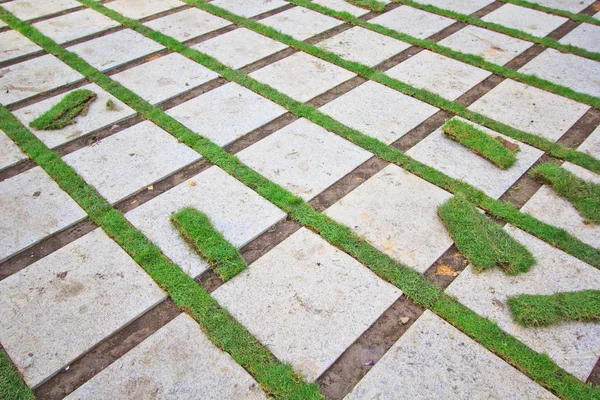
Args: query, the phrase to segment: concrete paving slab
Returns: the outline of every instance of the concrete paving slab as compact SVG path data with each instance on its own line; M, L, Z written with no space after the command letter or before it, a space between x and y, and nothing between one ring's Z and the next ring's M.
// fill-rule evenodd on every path
M576 13L582 11L594 2L596 0L534 0L533 3L539 4L550 8L554 8L569 11Z
M544 37L569 20L563 17L511 4L505 4L483 17L482 20L502 25L506 27L516 29L533 35L539 37Z
M58 43L61 44L95 34L120 25L117 22L91 9L85 9L46 20L33 24L35 28Z
M176 0L117 0L106 3L106 7L118 12L127 17L134 19L139 19L178 7L184 6L186 3Z
M407 6L401 6L393 10L385 13L370 20L370 23L382 25L388 28L422 39L426 38L453 24L455 20L427 12Z
M600 126L598 126L588 137L578 148L578 150L588 154L596 158L600 159Z
M81 4L75 0L48 0L41 2L37 0L15 0L13 1L2 3L2 7L12 13L18 18L24 20L28 20L48 15L82 6Z
M13 141L6 135L4 131L0 130L0 146L3 150L0 153L0 170L4 169L15 164L20 161L28 158Z
M282 0L258 0L250 2L243 0L217 0L210 3L212 4L230 11L236 14L246 17L252 17L281 7L290 4Z
M325 7L327 7L340 12L347 12L357 17L367 14L369 10L359 7L353 5L344 0L315 0L314 2Z
M591 52L600 52L600 26L586 23L582 23L558 41L561 43L576 46L587 50Z
M425 0L421 3L432 5L442 9L451 10L456 12L465 14L469 15L494 2L494 0L471 0L467 1L461 0Z
M342 24L344 22L312 10L301 7L295 7L261 20L260 23L270 26L299 40L305 40Z
M230 25L230 22L226 20L208 13L202 10L195 8L191 8L147 22L144 25L161 32L178 40L183 42L224 27Z
M5 32L0 33L0 62L6 61L18 57L42 50L42 48L18 32L13 30L10 30Z

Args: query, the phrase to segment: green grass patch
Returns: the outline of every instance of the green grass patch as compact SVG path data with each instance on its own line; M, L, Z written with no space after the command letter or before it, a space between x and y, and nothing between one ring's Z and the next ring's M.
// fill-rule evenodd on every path
M545 163L532 170L530 174L533 178L545 184L549 185L561 196L567 199L580 213L587 223L596 224L600 224L600 185L581 179L569 171L553 163Z
M80 89L67 94L61 101L46 112L31 122L29 126L37 130L50 130L61 129L67 126L75 123L75 118L80 115L86 115L89 106L97 97L95 93L86 89Z
M10 359L3 349L0 347L0 399L7 400L25 400L34 399L35 397L13 365Z
M215 229L207 216L199 210L192 208L185 208L171 215L171 221L178 231L185 242L214 269L223 281L227 281L248 267L238 250L225 239L222 234Z
M483 214L461 194L457 194L438 208L438 213L459 250L469 261L477 272L499 266L506 274L515 275L528 271L535 263L535 259L528 249L514 239L501 227Z
M519 150L518 145L513 144L500 137L495 138L488 134L478 129L471 124L457 119L451 119L445 123L442 129L446 136L458 142L480 156L486 159L498 167L504 170L508 169L516 163L516 154Z
M600 291L596 290L584 290L573 292L562 292L549 295L534 295L524 294L508 297L507 302L515 321L524 326L531 327L544 327L570 321L589 322L596 322L600 320Z
M364 8L377 13L381 13L385 9L386 5L386 3L380 1L374 0L344 0L347 2L354 5L359 7Z
M506 3L510 3L524 7L534 9L540 11L565 17L578 22L583 22L596 25L600 25L600 20L597 19L585 14L582 14L545 6L533 2L529 2L524 0L499 0Z

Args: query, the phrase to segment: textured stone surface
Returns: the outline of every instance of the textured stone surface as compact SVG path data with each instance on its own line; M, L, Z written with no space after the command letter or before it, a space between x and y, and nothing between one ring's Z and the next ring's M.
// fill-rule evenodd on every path
M87 36L118 26L117 22L91 9L85 9L46 20L33 24L38 30L55 41L60 44Z
M186 5L184 3L178 0L116 0L106 4L106 7L114 10L127 17L135 19L139 19L178 7Z
M344 0L315 0L314 2L325 7L331 8L336 11L347 12L355 16L361 16L367 14L369 10L359 7L353 5Z
M28 158L12 140L0 129L0 148L3 150L0 153L0 170L8 167L24 159Z
M311 381L321 375L401 294L398 289L380 279L365 267L312 232L302 228L251 265L248 269L213 292L213 296L260 341L268 347L278 359L289 363Z
M66 155L63 159L79 173L87 182L95 187L102 196L112 203L116 202L175 172L200 158L199 154L180 143L173 137L149 121L145 121L106 138L92 145Z
M378 24L418 38L424 39L453 24L455 20L406 6L401 6L395 9L370 20L371 23Z
M313 123L305 119L300 119L268 136L237 154L240 160L266 177L308 201L336 182L352 170L371 157L372 154Z
M217 0L211 3L211 4L228 10L236 14L247 17L252 17L275 9L290 4L282 0L258 0L249 2L245 0Z
M582 23L566 35L559 40L560 43L567 44L583 48L592 52L600 52L600 26L586 23Z
M506 27L515 29L540 37L544 37L569 20L566 18L527 8L511 4L504 4L504 5L483 17L484 21L500 24Z
M422 273L449 248L453 243L437 213L437 207L452 197L449 193L406 171L395 165L391 164L327 209L325 213L337 221L351 228L378 249L393 258Z
M12 255L35 244L48 235L55 233L72 225L85 217L85 213L41 168L37 167L0 182L0 262Z
M194 207L207 215L216 229L233 245L240 248L267 230L285 216L283 212L235 179L215 166L195 176L127 213L126 218L152 241L159 246L165 255L175 262L192 277L196 277L209 267L182 239L172 224L169 216L185 207Z
M99 342L137 317L164 298L165 294L128 255L101 230L97 229L0 282L0 341L30 386L36 387Z
M272 27L299 40L304 40L335 27L340 25L344 22L312 10L301 7L295 7L280 13L276 14L260 21L261 23Z
M598 126L589 136L578 148L578 150L586 153L596 158L600 159L600 126Z
M70 395L67 399L168 398L194 398L201 394L202 399L267 399L254 379L227 354L215 347L206 337L196 322L186 314L181 314Z
M207 33L224 27L230 25L228 21L196 8L191 8L168 15L145 23L146 26L170 36L180 41L186 41Z
M56 13L81 6L81 4L75 0L46 0L42 1L36 0L15 0L13 1L2 3L2 7L12 13L18 18L24 20L28 20Z
M574 12L577 13L587 8L590 4L594 3L594 0L536 0L532 2L538 4L548 7Z
M540 136L552 141L557 141L590 107L572 100L508 79L501 83L470 106L469 109L480 113L518 129Z
M8 60L35 52L42 49L37 45L18 32L13 30L10 30L5 32L0 33L0 62Z
M321 111L331 116L342 123L365 134L377 138L388 145L398 139L437 112L437 108L375 82L368 81L320 108Z
M490 4L494 2L494 0L471 0L467 1L461 0L423 0L422 3L432 5L442 9L451 10L456 12L465 14L469 15Z

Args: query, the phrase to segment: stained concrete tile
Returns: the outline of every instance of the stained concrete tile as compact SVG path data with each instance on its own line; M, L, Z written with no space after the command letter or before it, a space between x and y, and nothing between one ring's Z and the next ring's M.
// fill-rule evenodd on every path
M481 28L470 25L460 30L439 42L439 44L464 53L473 54L480 56L490 62L500 65L504 65L526 50L533 45L533 43Z
M299 40L305 40L318 34L340 25L344 22L312 10L300 7L293 8L261 20L260 23L270 26Z
M118 12L127 17L135 19L139 19L165 11L178 7L184 6L186 3L176 0L115 0L106 4L106 7Z
M314 3L327 7L336 11L343 12L347 12L357 17L367 14L369 10L359 7L353 5L344 0L315 0Z
M344 124L365 134L376 138L387 144L392 143L436 113L439 109L373 81L369 81L354 89L323 106L319 109Z
M425 89L451 100L455 100L470 89L492 74L489 72L441 55L425 50L406 60L390 70L386 71L386 74L401 81L408 83L418 88Z
M86 9L46 20L33 24L38 30L55 41L60 44L70 41L88 36L120 25L117 22L91 9Z
M454 327L427 309L358 384L344 400L397 398L416 399L501 399L558 399L536 383Z
M30 387L36 387L98 343L165 298L165 294L128 255L101 230L97 229L0 282L0 340Z
M81 4L75 0L47 0L43 1L35 0L15 0L13 1L2 3L2 7L12 13L18 18L24 20L28 20L48 15L75 8L81 6Z
M90 90L98 96L89 106L87 114L78 116L75 123L58 130L35 130L31 128L32 133L36 136L49 147L53 148L77 138L120 121L127 117L135 114L135 111L96 85L92 84L78 88ZM12 113L26 126L31 122L46 112L61 101L70 91L17 110ZM114 109L110 110L106 107L106 103L109 99L114 103Z
M252 377L227 354L221 351L208 340L196 322L186 314L181 314L71 394L67 399L168 398L195 398L200 392L203 399L266 399L265 395Z
M258 70L250 74L251 77L269 85L282 92L299 101L305 102L352 78L355 74L337 66L321 60L315 57L302 52L299 52ZM302 81L302 86L297 83Z
M12 140L0 129L0 148L3 150L0 153L0 170L4 169L15 164L20 161L28 158Z
M72 69L52 55L46 55L0 69L0 102L5 106L16 102L39 94L52 89L83 79L83 75Z
M13 30L11 30L0 33L0 62L5 61L41 50L42 48L18 32Z
M471 0L467 1L461 0L425 0L421 3L432 5L442 9L451 10L456 12L465 14L469 15L477 11L494 2L494 0Z
M243 0L217 0L210 3L212 4L230 11L236 14L246 17L252 17L275 9L289 4L288 2L281 0L258 0L250 2Z
M561 43L571 45L583 48L591 52L600 52L600 26L586 23L582 23L558 41Z
M482 18L485 21L499 24L509 28L516 29L543 38L569 20L566 18L527 8L511 4L505 4Z
M92 145L69 154L63 157L64 161L74 168L87 182L95 187L101 195L107 199L110 203L114 203L175 172L201 158L199 154L180 143L173 137L149 121L145 121L106 138Z
M8 257L37 243L47 236L71 226L87 215L41 168L37 167L0 182L0 263Z
M229 83L181 104L167 111L168 114L193 131L206 137L220 146L224 146L286 113L286 109L255 93L235 83Z
M588 154L596 158L600 159L600 126L598 126L588 137L578 148L578 150Z
M119 82L152 104L158 103L188 91L209 81L218 78L218 74L199 64L177 53L172 53L124 71L110 77Z
M594 0L534 0L533 3L539 4L550 8L554 8L573 12L577 13L583 10L596 1Z
M350 29L318 43L317 46L337 54L341 57L345 59L357 62L370 66L374 66L410 47L409 44L369 30L361 27L354 27Z
M288 47L284 44L244 28L239 28L191 47L214 57L224 64L236 69L241 68L286 48Z
M552 141L557 141L590 107L572 100L512 80L506 79L470 106L469 109L483 114L491 118L526 132L540 136Z
M180 41L186 41L207 33L224 27L230 25L230 22L226 20L208 13L202 10L195 8L191 8L160 18L147 22L144 25L161 32Z
M382 25L391 29L422 39L426 38L453 24L455 20L406 6L401 6L395 9L370 20L370 23Z
M517 240L528 248L537 260L537 264L528 272L517 276L508 276L498 269L488 270L475 274L470 266L461 273L446 291L449 295L454 296L463 304L479 314L497 323L501 328L521 341L537 352L546 353L560 366L580 379L585 381L595 364L600 354L600 324L572 322L544 328L525 328L514 322L506 301L507 296L521 294L536 294L549 295L557 292L593 289L600 290L600 271L589 265L514 227L508 226L504 228Z
M453 243L437 213L437 207L449 199L451 194L418 177L407 172L395 165L390 164L329 208L325 213L337 221L351 228L378 249L398 261L422 273L445 252Z
M104 71L121 65L146 55L163 49L164 47L132 30L126 29L104 36L70 47L69 50L75 53L99 70Z
M266 177L306 200L312 199L372 156L372 154L313 123L305 119L299 119L247 148L237 154L240 160Z
M399 290L379 278L364 266L307 229L302 228L251 265L248 269L213 292L213 296L224 307L260 341L269 348L278 359L289 363L309 380L314 381L402 294Z
M497 199L505 192L542 156L544 152L479 125L471 123L476 128L495 137L501 137L510 142L518 145L520 150L517 154L517 162L507 170L503 170L473 152L468 148L453 140L446 137L441 128L436 130L408 151L407 155L452 177L468 183L480 189L491 197ZM460 118L455 118L465 122L470 122Z
M207 269L208 265L182 240L178 232L172 225L170 218L171 214L189 206L201 211L209 217L214 227L233 245L240 248L264 232L285 217L285 213L220 169L214 166L182 183L170 190L143 204L126 214L126 218L156 244L160 247L164 254L179 265L186 273L195 278Z

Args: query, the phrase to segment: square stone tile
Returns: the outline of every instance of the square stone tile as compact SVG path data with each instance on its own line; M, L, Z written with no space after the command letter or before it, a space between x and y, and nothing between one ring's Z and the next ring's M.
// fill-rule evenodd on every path
M481 28L469 25L446 38L440 41L439 44L460 52L477 55L490 62L500 65L504 65L526 50L533 45L533 43Z
M201 156L149 121L145 121L106 138L94 144L64 156L63 159L71 166L104 197L112 204L175 172L201 158Z
M10 30L5 32L0 33L0 62L6 61L18 57L42 50L42 48L18 32L13 30Z
M218 78L218 74L199 64L177 53L172 53L111 76L111 78L119 82L152 104L158 103L188 91L209 81Z
M253 378L226 353L222 352L208 340L196 322L188 314L182 313L67 397L69 399L164 398L188 398L196 396L201 393L203 399L263 399L267 398Z
M586 8L596 0L534 0L533 3L539 4L547 7L559 9L573 12L578 13Z
M12 255L37 243L47 236L67 228L86 217L86 213L39 167L37 167L0 182L0 263Z
M373 81L368 81L363 84L323 106L320 110L342 123L365 134L376 138L387 144L392 143L436 113L439 109Z
M257 0L249 2L245 0L217 0L210 3L216 6L223 8L241 16L248 17L252 17L281 7L289 4L288 2L281 0Z
M46 0L42 1L36 0L13 0L15 1L5 2L1 6L12 13L18 18L24 20L28 20L56 13L81 6L81 4L75 0Z
M336 11L343 12L347 12L357 17L367 14L369 10L359 7L353 5L344 0L314 0L314 3L318 4Z
M261 20L260 23L270 26L299 40L305 40L342 24L344 22L312 10L301 7L295 7Z
M400 290L376 276L369 269L307 229L302 228L251 265L249 269L218 288L212 295L224 307L279 359L290 364L310 381L315 381L401 294Z
M305 102L354 77L355 74L347 70L302 52L299 52L258 70L250 74L251 77L269 85L295 99L302 102ZM301 86L297 82L302 82Z
M147 22L144 25L161 32L178 40L183 42L194 38L204 34L224 27L230 25L230 22L226 20L208 13L202 10L195 8L191 8Z
M506 27L516 29L533 35L539 37L544 37L569 20L559 16L550 14L532 9L511 4L505 4L483 17L482 20L502 25Z
M120 25L117 22L91 9L86 9L46 20L33 24L38 30L55 41L60 44L91 35Z
M52 55L46 55L0 69L0 103L6 106L16 102L42 93L49 90L83 79L83 75L72 69Z
M456 12L469 15L477 11L494 2L494 0L471 0L467 1L461 0L426 0L421 3L432 5L442 9L455 11Z
M558 41L561 43L571 45L583 48L591 52L600 52L600 26L586 23L582 23Z
M139 19L178 7L184 6L185 3L178 0L115 0L117 1L112 1L106 4L106 7L116 11L127 17L135 19Z
M493 119L529 133L540 136L552 141L556 141L591 107L566 98L512 80L506 79L470 106L469 109L483 114Z
M517 162L507 170L503 170L459 143L446 137L441 127L436 130L408 151L407 155L452 177L468 183L480 189L491 197L497 199L513 185L545 152L500 134L494 131L463 119L454 117L462 121L469 123L478 129L489 134L493 137L501 137L519 146L520 150L517 154Z
M421 39L427 38L453 24L455 20L427 12L407 6L401 6L395 9L370 20L370 23L382 25L386 27Z
M598 126L588 137L578 148L578 150L586 153L596 158L600 159L600 126Z
M408 59L386 72L386 74L401 81L408 83L418 88L425 89L442 96L450 100L455 100L492 74L490 72L432 52L424 50Z
M164 47L132 30L126 29L70 47L67 49L75 53L99 70L104 71L121 65L154 52L161 50Z
M254 62L264 58L288 47L282 43L276 41L245 28L239 28L191 47L195 49L212 56L224 64L236 69L241 68Z
M403 398L422 399L557 399L555 396L457 329L427 309L358 384L344 400L353 400L394 398L401 393Z
M370 66L374 66L410 47L409 44L369 30L361 27L354 27L350 29L318 43L317 46L337 54L341 57L345 59L357 62Z
M191 130L208 138L220 146L224 146L286 113L286 109L255 93L235 83L231 82L224 85L179 105L167 111L169 115L176 119Z
M133 320L166 297L164 293L140 267L115 243L101 230L97 229L0 282L0 341L30 387L35 387L42 383L95 345Z
M307 201L313 198L350 172L372 156L372 154L313 123L303 118L288 125L237 154L240 160L266 177Z
M449 193L418 177L407 172L394 164L390 164L329 208L325 213L335 220L349 227L379 250L400 262L422 273L442 255L453 243L437 213L437 207L453 196Z
M186 207L194 207L207 215L216 229L233 245L239 249L263 233L286 216L286 214L216 166L214 166L127 213L126 217L134 226L140 230L162 250L164 254L176 263L187 273L194 278L210 267L182 240L170 220L170 215Z
M512 335L537 352L546 353L560 366L581 380L585 381L600 355L600 324L591 323L571 322L544 328L525 328L513 321L506 299L509 295L526 294L537 294L548 295L558 292L600 289L600 271L593 267L516 228L507 225L506 230L517 240L528 248L537 260L537 264L528 272L517 276L508 276L498 269L485 270L477 274L469 267L459 275L446 291L449 295L457 297L460 302L474 311L498 324L503 330Z
M0 129L0 146L3 150L0 153L0 170L4 169L15 164L20 161L28 158L13 141Z
M87 114L78 116L75 123L58 130L37 130L30 128L31 132L35 135L50 148L54 148L70 141L118 122L126 118L135 114L135 111L96 85L92 84L81 87L80 89L86 89L96 93L97 97L89 106ZM29 127L29 123L43 114L61 101L70 91L17 110L12 113L26 126ZM114 110L110 110L106 107L106 103L109 99L113 102L115 106Z

